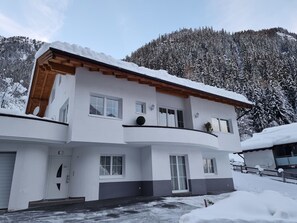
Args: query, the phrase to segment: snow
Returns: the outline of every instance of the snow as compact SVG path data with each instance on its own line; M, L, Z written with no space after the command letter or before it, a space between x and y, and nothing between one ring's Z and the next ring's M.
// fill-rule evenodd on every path
M209 222L228 223L238 222L251 223L293 222L297 222L297 214L296 210L297 200L297 185L293 184L287 184L256 175L244 174L237 172L233 172L234 181L235 187L238 191L231 193L230 196L217 202L212 206L205 208L201 208L194 210L180 218L180 222L185 223L205 223Z
M297 214L296 209L297 201L290 198L282 196L280 193L273 191L266 191L259 193L250 192L242 191L238 191L231 194L231 196L223 200L219 201L214 205L207 208L199 209L192 211L192 212L181 217L180 222L196 223L203 222L219 222L221 223L230 222L297 222Z
M276 178L272 177L260 177L259 175L245 174L238 172L233 172L233 179L235 187L236 190L241 191L253 192L260 193L266 190L269 190L274 191L280 193L284 196L287 196L297 200L297 184L289 183L284 183L280 181L276 180Z
M217 95L234 100L252 105L253 103L249 101L246 97L240 94L215 87L207 85L186 79L177 77L169 74L164 70L153 70L143 67L141 67L133 63L127 62L121 60L117 60L113 58L102 53L98 53L88 48L86 48L73 44L62 42L54 42L52 43L45 43L39 50L36 54L34 58L38 58L50 48L52 48L60 50L86 58L114 66L119 68L124 69L149 77L158 79L175 84L181 85L196 90L198 90L212 94Z
M277 32L277 36L278 35L283 38L288 38L286 39L296 41L296 37L295 39L293 36L279 32Z
M29 56L25 53L23 53L22 57L19 58L23 61L25 61L28 57Z
M264 129L261 133L254 133L252 138L246 140L242 142L241 141L241 146L243 150L243 151L248 150L262 148L269 148L275 145L278 145L292 143L297 142L297 123L291 123L293 124L281 125L283 126L272 127Z
M42 117L36 116L32 114L25 114L24 111L22 111L17 108L0 108L0 115L2 114L13 115L23 117L28 117L36 119L45 120L51 120L51 121L53 120L47 117Z

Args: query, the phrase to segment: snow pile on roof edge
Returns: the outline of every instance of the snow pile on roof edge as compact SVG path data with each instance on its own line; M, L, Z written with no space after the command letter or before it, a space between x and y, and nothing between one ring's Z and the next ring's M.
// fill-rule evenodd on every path
M56 42L50 43L45 43L38 51L35 56L36 59L46 52L49 48L53 48L86 58L127 70L141 74L150 77L162 80L168 82L188 87L193 89L198 90L230 99L252 105L254 104L244 96L240 94L234 92L200 83L183 78L181 78L168 74L168 72L164 70L154 70L139 66L133 63L127 62L121 60L117 60L113 58L102 53L98 53L88 48L86 48L73 44L62 42Z
M272 127L264 129L261 133L254 133L252 138L246 140L242 142L241 141L241 146L243 150L243 151L247 150L263 148L269 148L275 145L278 145L292 143L297 142L297 123L291 123L293 124L289 124L280 126Z

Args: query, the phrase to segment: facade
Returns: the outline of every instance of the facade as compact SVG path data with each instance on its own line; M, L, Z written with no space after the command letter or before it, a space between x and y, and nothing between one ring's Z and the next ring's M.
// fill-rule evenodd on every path
M290 172L297 172L297 138L296 134L297 128L297 123L296 123L286 125L274 127L264 129L261 133L255 133L253 137L241 143L243 149L242 154L244 155L245 165L252 167L259 165L264 168L271 169L276 169L281 168L286 169L290 169Z
M172 76L162 71L154 71L131 64L112 59L80 47L67 44L55 43L44 47L37 54L26 111L27 115L0 114L0 170L6 169L0 176L0 182L6 182L0 188L0 208L11 210L25 209L34 201L83 197L87 201L133 196L167 196L180 193L194 195L233 191L233 182L227 154L240 151L240 144L236 118L235 107L251 107L251 103L241 95ZM206 132L203 125L208 122L212 123L213 133Z

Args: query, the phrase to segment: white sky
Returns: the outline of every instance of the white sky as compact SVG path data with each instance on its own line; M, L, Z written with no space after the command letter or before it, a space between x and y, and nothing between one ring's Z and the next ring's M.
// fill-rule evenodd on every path
M282 27L291 32L297 33L297 0L291 0L168 0L0 0L0 35L7 37L17 35L27 36L46 41L64 41L81 45L110 55L116 58L121 59L143 45L163 34L172 32L181 28L187 28L212 27L216 30L224 29L231 32L252 29L257 30L265 28Z

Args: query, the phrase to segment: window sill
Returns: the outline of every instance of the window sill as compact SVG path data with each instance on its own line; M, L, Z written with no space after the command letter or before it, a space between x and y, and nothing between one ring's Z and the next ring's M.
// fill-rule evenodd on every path
M231 132L226 132L216 131L211 132L218 135L219 134L229 135L233 135L235 133Z
M103 116L100 115L88 114L89 117L100 118L104 119L108 119L122 121L122 118L114 117L105 116L101 115Z
M204 173L205 176L217 176L217 173Z
M172 194L178 194L187 193L190 191L188 190L174 190L173 189Z
M123 179L124 177L124 175L106 175L102 176L99 176L99 179L105 180L112 179Z

